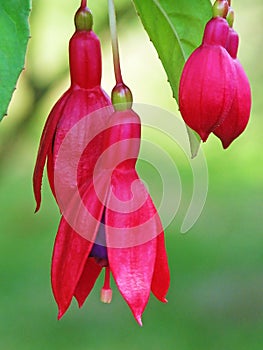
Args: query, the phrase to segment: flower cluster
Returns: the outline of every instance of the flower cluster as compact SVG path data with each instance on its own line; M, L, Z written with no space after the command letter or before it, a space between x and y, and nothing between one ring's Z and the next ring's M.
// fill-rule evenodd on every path
M41 139L33 178L35 195L38 211L41 201L41 186L43 171L46 161L50 186L59 206L62 215L55 242L52 260L51 277L53 293L59 309L58 318L62 318L74 296L81 307L92 289L102 269L105 268L105 282L101 292L101 299L105 304L111 301L110 275L112 275L121 294L131 310L137 322L141 325L141 316L147 304L151 291L160 301L165 302L170 280L163 230L160 219L152 200L143 183L139 178L135 168L140 146L140 118L132 109L132 95L129 89L121 82L113 88L111 101L101 87L101 53L99 40L92 30L92 16L84 0L75 17L76 31L69 43L71 86L58 101L48 117ZM61 152L65 147L67 156L61 160Z
M206 25L201 46L196 49L191 55L185 64L180 81L179 94L179 107L183 118L187 125L198 133L203 141L206 141L210 133L213 133L221 139L224 148L227 148L232 142L236 138L243 132L249 120L251 105L251 94L249 82L242 66L237 58L238 44L238 35L233 28L233 11L226 0L217 0L213 6L214 16Z
M170 277L162 223L152 200L145 186L137 174L136 167L141 141L141 123L139 117L132 108L132 92L123 82L120 69L116 27L114 31L115 14L113 1L109 0L109 8L116 84L109 98L101 87L102 63L100 41L92 29L93 17L86 5L86 0L82 0L81 5L75 15L75 32L69 42L69 61L71 81L70 87L61 97L50 112L42 134L33 177L34 194L36 201L36 212L41 206L41 187L44 168L46 164L50 186L61 213L61 219L55 241L52 260L51 277L53 293L58 306L58 319L64 315L75 296L80 308L84 303L102 270L105 269L105 279L101 294L101 302L110 303L112 299L110 280L112 276L120 293L130 308L136 321L141 325L141 318L152 292L158 300L165 303L170 281ZM224 148L228 147L243 131L248 123L251 106L251 94L249 82L237 56L239 42L238 35L233 28L233 11L227 0L216 0L213 8L214 16L206 25L201 45L192 54L186 63L182 73L179 89L179 105L183 118L187 125L198 133L204 142L212 132L221 139Z

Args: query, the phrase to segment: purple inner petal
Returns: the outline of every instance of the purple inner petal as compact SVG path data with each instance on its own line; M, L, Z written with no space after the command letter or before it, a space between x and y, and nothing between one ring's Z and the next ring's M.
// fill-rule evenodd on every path
M105 224L104 226L105 220L105 213L103 213L103 214L99 228L96 238L95 242L89 255L91 257L93 257L99 260L107 260L108 262L108 257L106 244L105 229Z

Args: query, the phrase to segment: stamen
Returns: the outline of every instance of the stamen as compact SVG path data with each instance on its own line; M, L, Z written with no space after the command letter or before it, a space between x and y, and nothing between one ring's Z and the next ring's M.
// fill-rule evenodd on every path
M111 303L112 297L112 290L110 287L110 269L107 265L107 267L105 267L105 278L103 287L101 290L101 298L100 298L103 303L107 303L107 304Z

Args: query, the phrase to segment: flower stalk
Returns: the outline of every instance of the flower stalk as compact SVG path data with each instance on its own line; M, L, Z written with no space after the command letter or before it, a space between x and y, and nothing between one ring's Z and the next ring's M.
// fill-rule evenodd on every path
M85 8L87 5L87 0L82 0L81 3L81 8Z
M119 50L118 41L117 31L116 16L115 8L114 4L114 0L108 0L109 21L110 27L112 45L113 59L114 66L114 70L116 82L118 84L122 84L123 82L121 71L120 62Z

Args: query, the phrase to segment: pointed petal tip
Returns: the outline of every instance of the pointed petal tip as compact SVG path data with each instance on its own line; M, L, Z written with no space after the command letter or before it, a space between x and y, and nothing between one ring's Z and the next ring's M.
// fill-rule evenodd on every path
M158 300L163 303L168 303L168 301L165 296L155 295L157 294L153 293Z
M136 320L140 327L141 326L142 328L143 324L141 319L141 315L134 315Z
M225 142L221 140L224 151L225 150L229 147L232 142L233 141L227 142Z
M203 142L206 142L210 133L201 133L199 134Z
M57 318L57 320L59 320L63 317L64 313L60 310L59 310Z
M57 320L60 320L65 314L68 308L67 306L66 308L62 306L63 307L58 307L58 311Z
M223 138L222 135L220 135L217 131L217 129L214 133L214 135L218 137L220 139L223 149L225 150L231 145L234 140L234 139L227 138Z
M34 213L37 213L39 211L40 207L40 203L36 203L38 204L36 205Z
M75 296L76 301L77 299L78 307L81 308L82 307L85 301L84 299L84 301L79 299Z
M35 188L35 183L33 187L34 193L35 205L35 209L34 213L37 213L40 208L41 204L41 191L37 191L36 186Z

